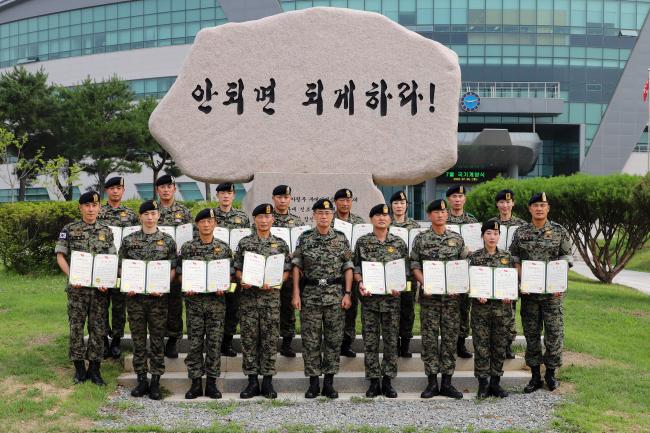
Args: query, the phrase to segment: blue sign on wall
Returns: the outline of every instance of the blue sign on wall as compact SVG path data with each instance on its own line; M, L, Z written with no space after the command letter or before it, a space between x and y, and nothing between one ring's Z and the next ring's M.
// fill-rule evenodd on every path
M470 91L463 94L460 99L460 105L462 110L466 112L473 112L478 111L480 104L480 98L478 94Z

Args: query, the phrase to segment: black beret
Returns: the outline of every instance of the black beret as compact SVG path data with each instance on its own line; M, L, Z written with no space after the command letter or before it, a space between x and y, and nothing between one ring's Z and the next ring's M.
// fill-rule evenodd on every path
M319 210L334 210L334 206L330 200L326 199L318 199L320 200L316 201L312 207L312 211Z
M100 199L100 197L98 193L94 191L90 191L80 195L79 200L79 204L92 203L99 203Z
M448 197L453 194L457 193L461 194L465 194L466 190L464 186L462 185L455 185L453 186L448 188L446 192L446 197Z
M109 188L115 186L124 186L124 178L122 177L116 176L118 177L113 177L109 179L106 181L104 186L105 188Z
M496 219L490 219L490 220L483 222L481 229L481 234L483 234L488 230L494 230L499 231L500 229L500 222Z
M528 202L529 206L535 203L540 202L544 202L548 203L547 197L545 192L540 192L533 195Z
M433 201L428 205L427 209L427 213L429 213L433 211L442 210L447 210L448 207L446 201L442 199L438 199Z
M215 218L214 209L210 208L206 208L202 210L195 216L195 222L198 222L203 219L210 218Z
M159 186L169 184L175 184L175 179L173 176L169 175L163 175L156 180L156 186Z
M158 203L152 200L149 200L142 203L139 208L139 214L142 214L148 211L154 210L158 210Z
M514 200L515 195L513 191L509 189L503 189L497 193L495 198L495 202L497 202L501 200Z
M405 192L400 190L400 191L395 192L390 198L390 203L395 202L393 201L407 200L407 198Z
M263 203L255 207L252 213L253 218L254 217L261 214L272 214L273 210L273 206L272 205L267 203Z
M352 198L353 196L352 191L346 188L342 188L344 189L340 189L335 193L334 197L334 201L342 198Z
M273 196L278 195L290 195L291 193L291 189L289 186L285 185L277 185L273 190L272 194Z
M387 205L385 204L379 204L372 207L369 212L369 217L371 218L376 215L389 215L389 209Z
M235 190L234 184L230 183L220 183L222 184L218 184L216 188L216 192L234 192Z

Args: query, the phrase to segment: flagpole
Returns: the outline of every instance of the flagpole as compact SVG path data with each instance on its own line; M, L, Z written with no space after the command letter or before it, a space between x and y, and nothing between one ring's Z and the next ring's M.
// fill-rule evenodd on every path
M647 172L650 173L650 97L647 97L648 107L648 122L647 127L648 131L647 136L648 137L647 141L648 141L646 146L647 156L647 161L648 163L647 168L648 168ZM648 82L646 83L650 83L650 68L648 68Z

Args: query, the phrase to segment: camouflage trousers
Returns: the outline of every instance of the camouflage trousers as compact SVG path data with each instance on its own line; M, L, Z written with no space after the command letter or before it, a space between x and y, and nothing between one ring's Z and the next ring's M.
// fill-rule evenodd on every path
M221 365L221 354L220 350L223 333L225 310L225 304L223 297L219 297L215 294L198 294L191 296L185 296L185 301L187 332L189 344L189 350L185 361L190 379L200 378L204 375L215 378L219 377ZM205 360L203 354L205 347Z
M363 299L361 308L362 316L362 333L364 344L365 356L364 361L366 378L371 379L386 376L393 378L397 376L397 352L400 310L400 299L389 296L377 296L381 299L372 299L374 305L369 305ZM380 366L379 357L379 341L381 337L383 341L383 358ZM379 303L383 304L377 308Z
M121 292L119 288L110 288L107 294L106 319L105 325L106 331L106 336L113 338L123 338L126 320L126 294ZM111 310L110 319L110 325L109 322L109 310Z
M167 296L168 305L167 316L166 331L165 333L168 338L176 338L180 340L183 336L183 322L182 317L183 305L183 301L181 288L181 284L177 279L171 282L170 292Z
M279 305L260 306L242 296L240 307L241 316L240 321L240 327L243 361L242 367L244 375L276 375L276 368L277 347L279 336L279 326L280 316Z
M521 296L521 316L526 344L525 360L528 366L538 366L543 363L548 368L559 368L562 364L563 332L563 309L562 298L556 298L551 295L529 294ZM542 356L542 349L541 336L544 331L544 341L545 351Z
M512 301L511 304L511 313L510 318L508 321L508 328L510 335L510 343L513 343L515 340L517 335L516 324L516 309L517 301Z
M356 324L358 309L359 302L359 298L358 283L353 281L351 297L350 295L351 304L350 308L344 311L344 337L350 340L350 341L354 341L356 337Z
M340 358L340 349L342 341L345 316L340 303L322 306L303 306L300 313L301 327L301 333L303 348L304 371L306 376L319 376L323 374L335 374L339 372Z
M474 350L474 376L478 378L487 378L491 376L503 376L503 366L506 354L506 348L510 341L509 325L512 314L511 304L505 304L500 300L489 300L484 304L480 304L477 299L472 299L471 322Z
M460 294L459 297L459 315L460 321L458 338L467 338L470 333L470 320L471 300L468 294Z
M241 288L239 284L235 292L225 294L225 301L226 309L224 327L224 335L234 336L237 332L237 326L240 320L240 304Z
M412 290L407 292L402 292L400 295L399 331L399 338L412 339L413 337L413 329L415 318L415 283L412 283Z
M154 375L162 375L165 369L164 362L164 342L168 311L168 294L160 297L148 295L136 295L127 299L127 308L129 325L131 330L133 345L133 369L138 374L144 374L148 372ZM149 334L149 352L147 348L147 334Z
M460 317L459 316L459 298L441 295L434 295L430 298L420 297L421 309L420 314L422 345L422 358L427 376L432 376L441 373L450 375L454 373L455 367L456 343L458 338ZM440 348L438 346L438 335L441 337Z
M79 361L87 359L91 361L102 361L104 348L103 338L106 334L106 321L107 295L94 288L83 287L79 288L73 288L68 286L66 290L68 299L67 306L70 333L69 340L69 357L71 361ZM84 342L84 328L87 322L89 336L87 348Z
M283 284L281 290L281 295L280 302L281 300L280 315L280 336L283 338L293 338L295 335L295 326L296 322L295 311L292 305L293 280L290 278L285 282Z

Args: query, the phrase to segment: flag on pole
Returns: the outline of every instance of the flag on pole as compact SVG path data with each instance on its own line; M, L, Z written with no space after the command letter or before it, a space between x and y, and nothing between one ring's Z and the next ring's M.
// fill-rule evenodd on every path
M648 96L650 82L649 82L650 80L646 80L643 91L643 100L644 102L647 100Z

